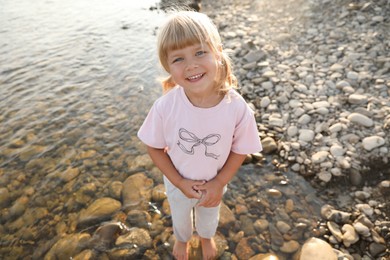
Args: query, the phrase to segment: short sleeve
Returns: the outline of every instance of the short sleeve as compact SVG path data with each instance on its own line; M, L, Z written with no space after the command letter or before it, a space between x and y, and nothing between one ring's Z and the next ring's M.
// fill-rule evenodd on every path
M257 126L254 115L253 111L247 105L245 111L243 115L236 126L233 138L232 148L232 152L239 154L249 154L258 152L262 151L262 147L259 136Z
M156 148L165 148L166 144L164 136L163 125L163 119L161 115L161 111L159 111L158 99L153 105L148 114L137 134L139 139L148 146Z

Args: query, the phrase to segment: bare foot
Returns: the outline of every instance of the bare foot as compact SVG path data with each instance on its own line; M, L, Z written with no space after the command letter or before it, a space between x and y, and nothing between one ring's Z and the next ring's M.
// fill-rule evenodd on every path
M173 248L173 256L178 260L188 260L188 244L187 242L183 242L176 240L176 241Z
M217 255L217 248L214 240L212 237L211 239L201 238L202 249L203 259L206 260L211 260L216 259Z

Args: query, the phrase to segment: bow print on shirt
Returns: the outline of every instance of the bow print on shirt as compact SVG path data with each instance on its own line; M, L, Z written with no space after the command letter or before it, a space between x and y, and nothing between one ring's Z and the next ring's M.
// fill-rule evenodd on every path
M180 139L177 144L181 149L181 150L187 154L189 154L193 155L195 151L194 152L194 148L202 144L205 148L205 156L215 158L213 159L218 159L219 155L217 155L213 153L208 153L208 147L213 145L217 143L220 139L222 135L216 134L210 134L205 137L202 139L199 138L194 134L183 128L179 128L179 136L181 140L189 143L193 143L189 151L181 142L180 144Z

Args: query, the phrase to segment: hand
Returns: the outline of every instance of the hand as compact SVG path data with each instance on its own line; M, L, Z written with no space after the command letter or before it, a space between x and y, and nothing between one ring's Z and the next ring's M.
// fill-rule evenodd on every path
M191 198L201 199L202 195L202 193L198 190L194 188L205 184L205 181L196 181L188 179L183 178L179 183L177 186L183 193L186 197Z
M200 185L194 186L194 189L199 191L203 194L202 195L198 204L198 206L209 207L215 207L219 205L222 199L224 185L219 182L215 179L212 180L202 185Z

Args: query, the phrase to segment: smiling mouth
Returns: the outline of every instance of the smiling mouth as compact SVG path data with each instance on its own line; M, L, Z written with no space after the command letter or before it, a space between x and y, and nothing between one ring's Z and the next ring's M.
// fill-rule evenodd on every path
M198 74L193 76L187 77L187 80L191 81L195 81L203 77L204 75L204 73L200 73L202 74Z

